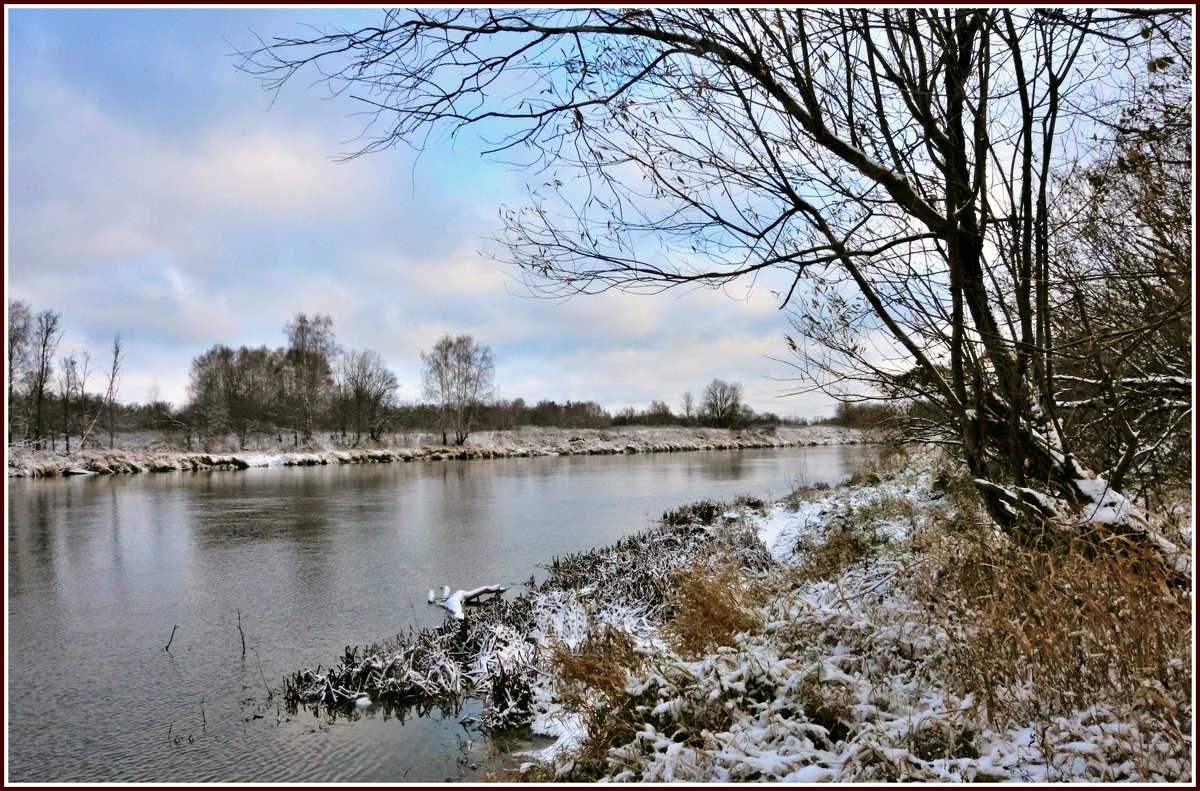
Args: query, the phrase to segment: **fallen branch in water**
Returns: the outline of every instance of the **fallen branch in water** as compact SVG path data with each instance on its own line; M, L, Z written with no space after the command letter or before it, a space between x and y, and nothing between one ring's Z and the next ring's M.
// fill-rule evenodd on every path
M441 600L437 602L439 606L449 611L456 620L462 621L465 617L464 606L477 603L476 599L490 593L501 594L507 590L506 586L496 585L486 585L467 591L459 589L450 595L448 586L443 586ZM435 603L434 599L431 594L429 603Z
M169 653L169 649L172 642L173 642L173 638L178 627L174 625L170 637L167 644L163 649Z
M263 682L267 692L268 700L273 699L273 693L265 677L265 673L263 671L260 657L259 657L257 649L255 649L255 655Z

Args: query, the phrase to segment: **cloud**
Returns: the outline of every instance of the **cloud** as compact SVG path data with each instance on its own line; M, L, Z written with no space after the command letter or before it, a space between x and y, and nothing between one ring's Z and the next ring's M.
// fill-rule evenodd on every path
M29 231L14 239L15 245L32 238L52 246L39 250L51 265L72 266L79 258L110 261L172 249L193 254L196 265L211 252L212 242L232 232L254 230L263 235L322 221L334 210L359 212L366 170L340 167L329 160L330 141L312 132L243 116L215 120L209 128L172 131L142 128L107 113L53 78L20 91L16 110L32 118L25 133L13 139L13 194L20 199L12 212L30 222Z
M496 207L521 200L523 173L480 164L468 146L416 155L403 148L341 164L333 162L356 121L346 122L342 106L294 90L269 111L255 86L230 90L229 62L187 56L172 77L126 87L114 83L141 69L156 70L155 57L170 57L171 46L126 59L119 77L105 74L103 59L24 56L16 60L10 78L9 296L61 311L74 336L100 356L117 330L127 339L129 397L143 398L154 380L168 400L183 401L190 359L215 343L282 346L282 326L296 311L329 313L343 346L378 350L401 379L405 399L419 395L420 354L444 334L469 333L496 350L499 382L506 397L597 400L613 409L664 398L674 406L685 389L698 393L714 376L742 382L755 409L805 413L803 406L780 405L774 395L784 386L766 378L788 372L764 356L781 353L786 322L770 292L787 286L786 277L772 275L719 290L674 290L650 298L611 292L559 302L529 298L504 267L477 253L496 226ZM90 46L87 37L57 41L45 53ZM156 24L166 33L178 18L160 15ZM104 35L121 35L122 25L108 24ZM42 36L67 35L47 25ZM82 77L70 64L97 71Z

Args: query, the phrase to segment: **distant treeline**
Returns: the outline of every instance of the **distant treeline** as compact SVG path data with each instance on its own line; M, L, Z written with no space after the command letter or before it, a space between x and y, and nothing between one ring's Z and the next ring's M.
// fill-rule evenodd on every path
M714 378L697 397L685 392L676 409L657 399L645 411L630 407L613 414L593 401L512 400L491 398L491 351L466 336L442 339L429 355L421 355L425 366L422 401L401 402L399 382L376 351L343 349L335 341L331 317L299 313L283 327L288 344L277 348L215 345L191 361L187 402L177 405L154 396L146 403L120 402L119 389L123 353L119 334L102 366L94 364L87 350L57 355L62 332L60 314L50 310L34 314L27 302L9 302L9 441L47 449L113 446L117 432L155 432L173 435L189 449L234 435L243 448L253 436L303 446L319 434L351 446L381 440L386 434L424 432L450 433L460 445L470 431L510 429L525 426L599 429L624 426L701 426L735 428L832 424L863 427L890 416L887 405L841 404L835 417L814 420L756 412L742 402L742 385ZM471 392L485 395L465 397L459 383L468 379L477 385Z

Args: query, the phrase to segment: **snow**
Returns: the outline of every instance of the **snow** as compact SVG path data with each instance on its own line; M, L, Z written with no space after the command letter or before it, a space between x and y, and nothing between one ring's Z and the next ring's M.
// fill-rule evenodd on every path
M629 743L609 751L609 780L631 782L927 782L1188 781L1192 776L1187 755L1165 740L1153 719L1097 703L1045 722L993 724L981 703L952 683L943 649L954 637L928 617L926 603L912 598L908 583L928 559L915 553L910 542L936 508L946 508L931 491L931 474L921 470L907 470L877 485L816 492L792 508L776 503L763 515L745 512L741 516L784 567L804 563L804 548L818 544L835 523L869 509L883 549L833 579L819 580L758 600L763 628L694 662L681 659L660 640L651 668L629 681L628 695L655 701L645 708L646 722ZM567 776L573 767L572 750L586 735L580 719L560 707L551 678L540 687L534 730L558 738L536 757ZM577 647L588 627L587 609L563 592L548 608L542 640L558 634ZM848 732L839 738L817 719L822 707L832 707ZM1015 680L1008 692L1020 700L1037 700L1027 682ZM889 504L905 502L918 514L889 513ZM642 620L641 640L652 641L653 627ZM971 744L965 755L956 745Z
M567 693L552 657L566 649L578 655L598 629L614 628L628 640L638 660L620 668L632 719L623 731L628 740L602 753L607 780L631 782L853 782L1188 782L1192 779L1190 690L1149 687L1138 706L1117 705L1100 694L1079 705L1061 705L1046 715L1032 679L1019 673L976 696L961 679L954 649L978 627L969 618L930 600L948 560L925 550L931 535L945 532L960 505L933 491L933 471L915 462L873 484L808 491L802 497L754 511L747 504L723 510L712 525L665 528L642 539L555 562L550 581L519 596L526 618L515 625L471 619L462 604L501 585L429 595L468 628L485 631L479 650L464 660L450 658L444 641L418 687L488 697L496 677L521 678L521 695L487 700L481 722L495 728L525 725L554 743L520 755L537 774L572 781L589 736L588 723L603 722L609 698ZM681 655L669 630L669 603L640 577L670 581L673 571L734 553L752 586L745 601L759 624L700 656ZM869 547L820 576L801 574L829 540L848 531ZM1082 488L1100 509L1123 507L1101 478L1084 474ZM992 692L1015 702L1004 716L993 717ZM380 654L361 661L375 670L390 659ZM574 582L551 585L560 573ZM319 688L321 673L306 677ZM1020 492L1034 503L1041 494Z
M800 503L794 510L780 503L771 506L766 516L749 518L762 542L776 559L782 562L794 562L798 559L793 549L802 537L820 537L835 518L845 518L853 512L880 500L900 500L923 496L920 492L928 492L931 481L930 475L925 473L904 481L888 481L872 486L864 486L838 490L814 491L810 499ZM877 522L875 526L879 537L893 541L905 540L909 527L903 519L894 518Z
M439 606L447 610L456 620L461 621L465 619L464 607L467 602L489 593L498 594L505 592L507 587L499 585L486 585L469 590L457 590L450 594L449 586L442 586ZM433 590L429 590L429 603L434 604Z
M253 449L234 450L237 441L228 438L217 452L190 452L161 439L143 435L122 435L117 450L89 449L68 454L10 446L8 453L9 477L56 476L72 469L97 473L191 470L219 468L282 467L336 464L569 455L588 455L846 444L868 441L867 435L860 430L834 426L814 426L792 428L733 430L695 427L625 427L600 430L528 427L471 434L465 446L442 447L432 435L396 434L383 443L350 448L336 447L326 439L314 438L318 446L302 452L272 438L252 440Z

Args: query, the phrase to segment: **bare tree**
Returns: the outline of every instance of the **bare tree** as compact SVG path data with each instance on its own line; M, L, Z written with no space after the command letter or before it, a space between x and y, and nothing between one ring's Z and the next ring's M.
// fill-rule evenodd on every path
M1123 108L1105 157L1066 174L1055 215L1059 228L1053 264L1056 281L1063 283L1059 310L1050 318L1061 348L1072 353L1060 355L1056 394L1067 430L1116 489L1134 491L1147 500L1189 479L1192 441L1191 354L1192 344L1192 131L1190 81L1151 62L1156 76Z
M675 417L666 402L659 400L653 400L648 408L646 412L646 420L649 425L668 425L675 422Z
M105 399L108 417L109 449L115 448L115 423L116 401L118 390L123 347L119 331L113 338L111 364L107 376Z
M217 345L193 359L190 367L188 392L189 398L189 408L195 418L196 427L202 436L227 431L228 401L226 380L230 378L234 352L227 346Z
M152 426L155 431L159 430L163 411L163 403L160 386L156 376L152 380L150 389L148 395L153 417L152 420Z
M364 432L373 441L378 441L387 429L395 406L399 383L394 373L388 369L377 351L352 351L343 356L339 370L339 386L345 397L348 414L353 423L356 444L362 441Z
M272 351L265 347L240 347L236 351L224 345L216 345L192 361L189 388L192 407L199 421L199 429L210 436L223 435L230 431L236 432L239 447L246 448L250 433L276 428L281 402L280 389L287 365L284 349Z
M690 424L695 416L696 405L692 391L685 391L682 397L681 406L685 422Z
M30 395L33 401L33 424L32 439L35 447L44 448L44 406L53 371L53 359L62 334L60 313L50 310L43 310L36 315L32 338L32 366L30 378Z
M706 386L702 396L700 410L701 419L708 425L724 428L732 428L737 426L743 413L742 396L743 391L740 383L730 383L720 379L715 379Z
M488 346L476 343L468 334L454 337L446 335L437 342L429 353L422 353L424 394L439 410L439 423L443 444L448 443L448 433L453 432L455 445L463 445L469 435L477 408L492 398L494 377L494 355Z
M18 412L17 400L18 394L17 383L27 377L30 368L34 325L32 310L29 304L21 300L8 302L8 380L7 384L8 406L8 439L11 444L15 435L15 417ZM24 415L27 430L28 416Z
M332 365L337 353L331 316L318 313L310 317L301 312L285 325L284 330L288 339L287 360L294 375L293 397L296 427L305 442L311 439L315 419L324 409L332 383Z
M71 451L71 443L72 427L79 423L80 415L73 413L71 409L73 400L77 411L83 409L86 392L86 383L91 374L90 365L90 355L86 350L82 352L72 351L60 359L60 369L58 375L58 384L59 396L62 412L62 428L66 453ZM84 432L80 429L80 447L82 450Z
M85 430L81 435L81 445L86 444L89 440L93 431L103 417L107 417L109 440L109 449L115 448L115 417L120 368L122 357L122 344L119 332L114 337L110 367L106 374L106 384L103 399L103 410L98 410Z
M1056 403L1059 352L1052 317L1058 308L1052 245L1056 170L1096 154L1087 142L1114 122L1122 96L1137 95L1149 71L1191 70L1190 11L1065 9L506 9L387 12L379 26L275 43L246 55L242 66L277 87L301 69L316 65L325 80L368 104L375 135L351 156L470 127L493 132L491 151L522 158L538 170L528 206L502 210L504 255L535 291L556 295L605 291L655 292L681 284L721 285L772 270L780 273L779 301L793 311L800 340L787 339L812 383L840 394L880 392L935 405L937 439L959 453L997 522L1024 541L1039 542L1068 534L1095 535L1096 524L1152 545L1180 575L1191 562L1147 523L1130 501L1076 458L1077 442Z

